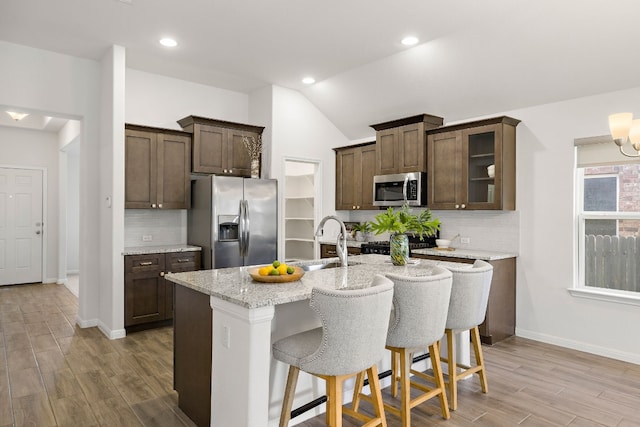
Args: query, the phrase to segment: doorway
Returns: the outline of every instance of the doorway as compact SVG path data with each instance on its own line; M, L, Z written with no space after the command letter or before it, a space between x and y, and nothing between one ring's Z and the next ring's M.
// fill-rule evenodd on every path
M0 167L0 285L31 283L43 282L44 234L45 229L43 221L44 171L39 169Z

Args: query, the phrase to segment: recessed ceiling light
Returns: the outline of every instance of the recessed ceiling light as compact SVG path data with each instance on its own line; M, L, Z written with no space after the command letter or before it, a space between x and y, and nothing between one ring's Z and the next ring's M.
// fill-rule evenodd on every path
M315 79L312 77L306 77L302 79L302 82L305 84L310 85L315 83Z
M163 38L159 41L160 43L160 44L166 47L176 47L177 45L177 41L171 38Z
M409 46L416 45L418 42L419 41L417 37L413 36L407 36L401 40L401 43L406 46Z
M6 111L6 112L10 117L16 121L19 121L28 116L28 113L23 113L10 111Z

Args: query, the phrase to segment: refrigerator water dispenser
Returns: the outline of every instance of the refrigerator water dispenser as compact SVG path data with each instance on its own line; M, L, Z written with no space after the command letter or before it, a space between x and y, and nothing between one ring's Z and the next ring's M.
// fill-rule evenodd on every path
M239 215L219 215L218 218L219 229L218 230L218 241L237 241L239 237L239 232L238 228L239 224Z

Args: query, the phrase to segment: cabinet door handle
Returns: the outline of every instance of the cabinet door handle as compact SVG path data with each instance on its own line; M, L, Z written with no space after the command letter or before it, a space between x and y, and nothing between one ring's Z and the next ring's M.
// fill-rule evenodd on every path
M465 204L462 204L461 207L463 209L467 208L466 207Z
M151 261L148 261L144 262L140 262L139 265L142 266L149 266L153 264L153 262Z
M178 259L177 262L179 263L183 263L190 262L190 259L188 258L181 258L183 259Z
M166 272L160 272L160 277L164 277L165 273Z
M233 172L230 168L228 172L231 174L233 173Z
M162 208L162 204L158 204L158 208Z
M459 209L460 207L460 205L456 204L455 207L455 209Z
M329 250L328 249L326 253L329 255L335 255L338 253L335 251Z
M223 170L224 173L228 173L228 170L226 169Z
M156 204L154 202L151 206L152 208L156 208Z
M353 209L355 210L356 208L355 204L352 208Z

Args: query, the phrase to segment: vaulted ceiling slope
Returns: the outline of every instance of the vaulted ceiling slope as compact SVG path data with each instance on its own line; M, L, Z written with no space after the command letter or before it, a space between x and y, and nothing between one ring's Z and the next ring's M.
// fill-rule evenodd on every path
M128 67L248 93L270 84L301 90L350 140L371 135L370 124L425 112L443 117L448 122L593 94L640 86L640 31L636 30L640 14L640 2L633 0L543 0L529 1L507 0L327 0L322 2L306 0L55 0L7 0L0 3L0 40L97 60L114 44L126 47ZM171 50L157 44L162 36L176 37L180 46ZM421 43L411 48L400 45L400 39L409 33L418 37ZM319 83L305 88L299 80L312 74Z

